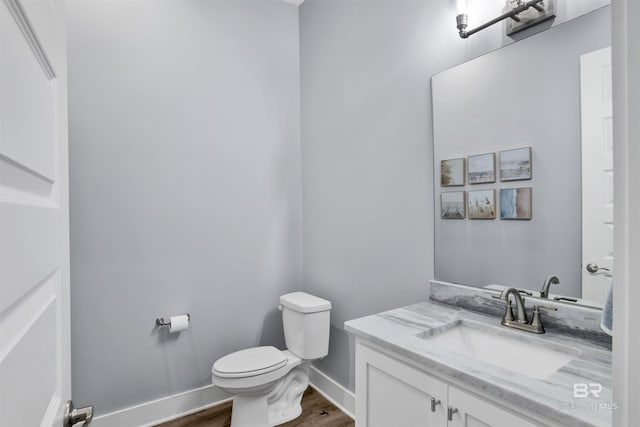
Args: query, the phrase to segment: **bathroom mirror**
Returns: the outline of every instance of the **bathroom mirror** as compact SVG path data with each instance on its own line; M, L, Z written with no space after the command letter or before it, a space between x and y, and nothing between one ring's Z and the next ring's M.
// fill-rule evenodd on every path
M582 197L589 197L590 191L582 192L580 58L584 54L610 46L610 8L605 7L582 16L432 76L434 141L435 251L435 279L479 287L495 284L539 291L546 277L554 274L561 282L551 287L550 293L578 298L582 298ZM470 183L467 175L463 186L441 186L441 161L495 152L495 182ZM522 173L521 180L501 180L500 167L501 151L531 147L531 178ZM500 219L501 190L530 189L530 198L519 200L524 205L530 201L531 215L528 220L525 210L516 214L527 219ZM465 191L465 219L447 218L446 213L441 215L441 193ZM495 219L470 219L468 200L475 200L479 194L495 194ZM503 201L516 200L508 195L527 196L527 190L503 192Z

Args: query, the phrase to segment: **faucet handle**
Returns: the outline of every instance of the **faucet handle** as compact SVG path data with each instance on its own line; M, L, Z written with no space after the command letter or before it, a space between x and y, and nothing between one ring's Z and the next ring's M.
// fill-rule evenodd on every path
M533 312L533 317L531 323L531 331L535 333L541 334L546 332L545 331L540 315L540 309L555 311L559 309L556 307L552 307L541 305L534 305Z
M507 299L506 303L505 312L503 316L503 320L507 321L511 321L515 320L515 319L512 308L512 303L510 299Z
M512 308L512 301L508 297L504 299L500 296L494 295L491 298L498 299L505 301L505 311L503 317L503 321L511 321L515 320L515 319Z

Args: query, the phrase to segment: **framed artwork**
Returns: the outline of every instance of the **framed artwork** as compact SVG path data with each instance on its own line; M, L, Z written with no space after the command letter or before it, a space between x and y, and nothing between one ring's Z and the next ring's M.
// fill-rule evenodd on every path
M495 190L491 189L492 190L487 190L469 191L467 196L468 202L468 213L469 219L495 219L496 217Z
M441 160L441 186L465 186L465 158L458 158L456 159Z
M441 192L441 218L446 219L464 219L466 216L465 191L456 191L454 192Z
M496 158L495 153L484 154L468 156L467 160L468 182L469 184L492 183L496 181L495 167L496 165Z
M529 220L532 216L532 190L531 186L526 188L500 189L500 215L501 219L520 219Z
M531 146L522 148L502 151L500 153L500 181L528 180L532 178Z

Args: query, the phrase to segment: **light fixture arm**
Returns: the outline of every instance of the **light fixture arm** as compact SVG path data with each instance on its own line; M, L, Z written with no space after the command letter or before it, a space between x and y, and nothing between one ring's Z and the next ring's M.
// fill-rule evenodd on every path
M545 0L530 0L530 1L523 3L510 11L488 22L468 31L466 30L468 18L467 14L461 14L456 17L457 27L461 38L466 38L475 33L480 31L505 19L510 18L518 22L521 20L517 15L526 10L532 7L540 12L545 10L537 4Z

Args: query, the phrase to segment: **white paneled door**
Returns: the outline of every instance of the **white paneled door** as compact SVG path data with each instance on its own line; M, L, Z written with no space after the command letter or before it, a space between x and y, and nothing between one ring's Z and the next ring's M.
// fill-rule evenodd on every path
M66 50L64 24L64 3L54 0L0 0L0 426L14 427L29 426L62 426L63 406L70 395L69 296L68 155Z
M582 298L601 303L605 302L609 284L605 274L591 274L585 267L592 263L613 273L613 235L614 231L613 212L613 148L611 48L605 48L580 56L581 76L582 156L582 278Z

